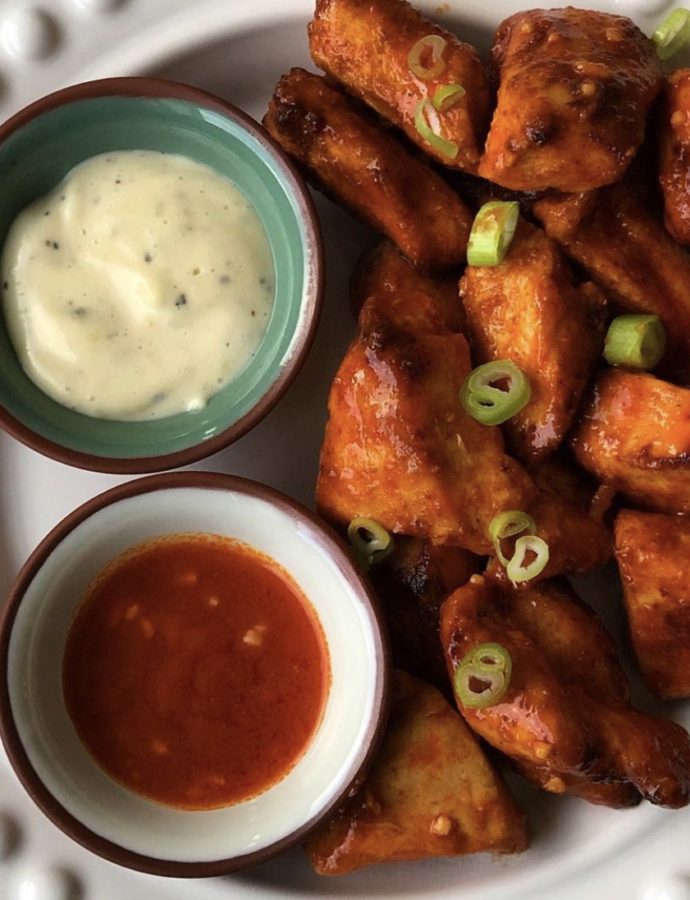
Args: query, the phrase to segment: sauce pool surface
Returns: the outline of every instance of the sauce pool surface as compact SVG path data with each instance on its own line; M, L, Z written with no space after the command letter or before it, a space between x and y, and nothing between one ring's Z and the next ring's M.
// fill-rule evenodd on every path
M238 542L212 535L180 534L141 544L114 560L90 586L69 630L63 663L63 690L67 709L79 737L96 762L116 781L149 799L178 808L208 809L226 806L254 797L282 779L302 756L321 719L330 683L328 652L316 615L296 584L274 561Z
M60 404L94 417L125 420L153 419L202 408L214 394L241 372L256 351L267 328L274 299L274 274L271 250L256 210L230 181L208 167L187 158L154 151L127 150L97 155L76 166L53 192L31 204L13 222L1 254L3 309L10 337L23 368L36 385Z

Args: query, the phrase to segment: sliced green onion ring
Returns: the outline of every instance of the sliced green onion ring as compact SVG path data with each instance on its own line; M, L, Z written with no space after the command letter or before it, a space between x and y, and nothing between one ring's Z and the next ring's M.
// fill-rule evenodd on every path
M466 662L471 662L483 671L499 671L505 673L509 680L512 670L512 661L509 652L500 644L493 642L488 642L482 644L475 648L463 658L461 665Z
M408 55L408 66L411 72L418 78L422 80L432 80L440 76L446 70L446 62L442 55L448 42L438 34L429 34L419 39L413 46ZM428 65L423 61L428 57Z
M616 317L611 323L607 333L604 350L604 357L610 365L621 365L645 370L653 368L660 362L666 348L666 332L660 319L657 315L627 314Z
M474 648L464 657L454 674L454 686L455 692L462 705L471 708L486 708L499 702L507 692L510 684L512 672L512 662L509 652L498 643L485 643Z
M499 514L492 519L488 531L496 556L505 568L509 561L502 552L501 541L525 532L533 535L537 533L537 528L534 519L525 512L518 510L509 510Z
M348 538L355 551L355 554L365 560L369 565L379 562L388 556L394 548L393 536L376 520L366 517L356 517L349 523L347 531Z
M684 8L678 8L671 13L653 33L652 39L656 46L657 54L662 61L674 56L687 42L690 37L690 11Z
M504 260L514 236L519 220L519 203L515 201L489 201L481 207L474 220L468 241L467 256L468 266L496 266Z
M457 144L440 136L440 124L437 113L429 99L425 98L418 103L415 112L415 126L421 137L442 155L450 159L454 159L460 150Z
M498 425L506 421L520 411L531 399L531 387L528 379L519 367L509 360L496 360L476 367L465 379L460 392L460 400L464 408L475 420L487 425ZM506 390L493 386L495 382L507 381L508 385Z
M432 101L433 107L440 112L445 112L457 104L464 96L466 92L463 86L457 83L438 86L434 93Z
M513 556L506 566L506 573L513 585L528 581L539 575L545 568L549 560L549 546L542 538L535 535L523 535L517 539ZM525 566L526 557L531 551L536 557Z

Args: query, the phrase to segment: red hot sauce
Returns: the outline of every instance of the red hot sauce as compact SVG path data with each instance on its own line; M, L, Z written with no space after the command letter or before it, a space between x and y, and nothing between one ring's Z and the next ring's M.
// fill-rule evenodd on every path
M164 804L185 809L208 809L227 806L256 796L283 778L304 753L321 719L330 681L329 661L325 640L313 609L291 577L274 561L243 544L213 535L179 534L141 544L114 560L92 583L70 627L63 661L63 690L67 709L78 735L97 763L114 779L134 792Z

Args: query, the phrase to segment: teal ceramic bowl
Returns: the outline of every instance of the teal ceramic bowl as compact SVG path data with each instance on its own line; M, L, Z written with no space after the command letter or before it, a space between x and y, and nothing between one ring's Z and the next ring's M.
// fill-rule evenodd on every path
M144 422L123 422L88 417L60 405L43 393L23 371L9 339L3 320L0 324L0 424L17 439L45 455L71 465L103 472L130 473L150 472L188 464L220 450L245 433L271 409L293 380L311 344L321 305L323 259L318 222L309 193L292 164L259 124L227 102L190 86L149 78L120 78L74 85L37 101L0 126L0 246L14 218L28 204L52 190L75 165L96 154L121 149L148 149L180 154L209 166L235 183L257 210L271 247L275 271L275 300L267 329L257 353L237 377L215 395L202 410Z

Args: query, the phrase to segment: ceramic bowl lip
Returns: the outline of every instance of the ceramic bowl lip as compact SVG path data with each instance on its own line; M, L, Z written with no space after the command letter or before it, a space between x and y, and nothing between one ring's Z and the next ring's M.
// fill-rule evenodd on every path
M196 87L166 79L132 76L101 79L75 84L46 95L19 111L0 126L0 143L38 116L74 102L110 97L120 97L181 100L215 111L238 124L258 142L277 164L281 179L295 199L307 233L305 258L311 261L312 276L305 290L304 313L294 337L293 349L288 361L253 407L236 422L212 437L180 450L160 455L120 458L96 455L66 447L37 433L11 414L0 403L0 426L16 439L45 456L77 468L116 474L143 474L183 466L203 459L225 448L245 434L270 412L294 381L312 345L323 303L324 273L324 257L321 230L314 203L302 177L290 159L261 124L226 100Z
M12 767L29 796L48 818L69 837L100 857L128 868L154 875L189 878L209 877L231 873L263 862L302 840L308 832L338 806L364 779L381 738L388 715L390 654L384 621L377 601L366 579L356 568L339 536L313 512L295 500L261 483L236 476L217 473L190 471L145 476L114 487L85 502L56 525L34 550L18 574L0 614L0 735ZM374 641L378 663L371 717L358 752L332 801L316 815L280 840L253 852L220 860L197 862L183 862L159 859L129 850L96 834L65 809L49 791L33 767L24 748L11 709L8 679L9 645L16 617L26 591L53 550L79 525L97 512L117 502L155 491L187 488L232 491L265 501L306 525L314 541L330 555L342 575L363 600L363 610Z

